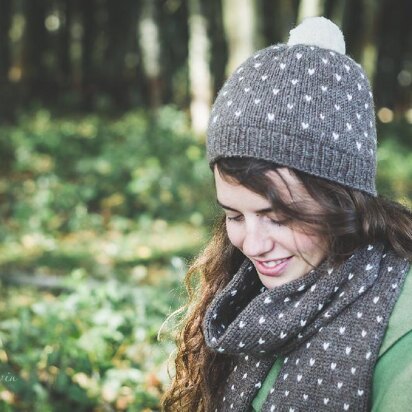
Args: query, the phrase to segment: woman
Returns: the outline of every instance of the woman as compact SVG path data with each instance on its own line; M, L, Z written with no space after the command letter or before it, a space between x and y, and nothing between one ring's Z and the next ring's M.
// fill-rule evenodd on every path
M408 314L412 309L412 274L408 276L412 254L412 214L400 205L378 197L375 188L376 154L376 134L372 95L369 84L361 67L345 54L345 44L340 30L325 18L310 18L292 31L288 43L269 47L251 57L228 79L214 103L208 131L208 159L214 173L218 201L225 214L207 248L190 269L186 279L191 299L176 358L176 376L162 403L165 410L192 411L327 411L331 410L374 411L408 410L412 398L408 386L412 380L412 323ZM194 275L200 275L199 287L194 293L190 286Z

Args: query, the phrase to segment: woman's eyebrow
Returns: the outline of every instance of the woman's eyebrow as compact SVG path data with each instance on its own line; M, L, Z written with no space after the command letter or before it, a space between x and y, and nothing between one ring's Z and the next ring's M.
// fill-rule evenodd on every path
M216 200L217 204L223 208L224 209L239 213L240 213L239 211L231 207L227 206L223 204L217 199ZM270 207L262 209L259 210L256 210L255 213L261 213L261 214L273 212L273 209Z

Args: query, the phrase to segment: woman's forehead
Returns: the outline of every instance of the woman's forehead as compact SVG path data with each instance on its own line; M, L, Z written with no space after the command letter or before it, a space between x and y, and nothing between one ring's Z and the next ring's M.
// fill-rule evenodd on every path
M266 176L271 180L273 184L272 188L286 201L291 201L308 200L310 197L301 181L291 169L286 167L279 167L275 170L271 170L266 173ZM222 193L230 188L241 190L242 186L236 180L230 176L225 175L221 173L216 165L214 169L215 180L217 189Z
M273 183L274 189L283 197L287 199L293 199L296 197L301 198L302 196L307 197L308 194L304 186L293 171L286 167L281 167L274 170L267 172L267 175Z

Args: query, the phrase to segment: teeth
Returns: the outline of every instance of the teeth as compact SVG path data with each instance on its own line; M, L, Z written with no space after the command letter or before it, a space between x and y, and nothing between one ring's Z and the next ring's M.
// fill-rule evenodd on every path
M274 261L262 262L263 266L270 268L276 267L278 265L282 263L288 259L286 258L284 259L282 259Z

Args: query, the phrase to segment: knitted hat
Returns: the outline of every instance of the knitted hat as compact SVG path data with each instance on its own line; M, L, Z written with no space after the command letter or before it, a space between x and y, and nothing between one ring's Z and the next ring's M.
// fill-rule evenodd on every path
M210 164L223 157L249 157L267 160L336 182L348 187L360 190L375 196L376 152L376 132L373 100L370 86L362 67L345 54L345 44L342 33L336 25L322 17L313 17L306 20L290 32L289 43L271 46L259 51L244 62L231 76L220 91L213 106L207 133L207 155Z

